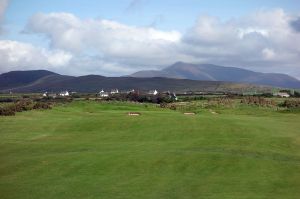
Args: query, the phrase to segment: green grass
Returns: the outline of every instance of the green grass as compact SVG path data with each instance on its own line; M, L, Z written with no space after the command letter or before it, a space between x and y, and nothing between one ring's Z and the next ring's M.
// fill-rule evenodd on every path
M300 113L283 113L251 107L219 110L220 114L213 114L208 110L203 110L194 116L186 116L178 111L157 108L153 105L121 103L79 102L63 105L48 111L32 111L20 113L12 117L0 117L0 198L45 199L77 198L126 199L148 199L223 198L254 199L258 198L299 199L300 194ZM143 114L137 117L127 116L127 111L139 111Z

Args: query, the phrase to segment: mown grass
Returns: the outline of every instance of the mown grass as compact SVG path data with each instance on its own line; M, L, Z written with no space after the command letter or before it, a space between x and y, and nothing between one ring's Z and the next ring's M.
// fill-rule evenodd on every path
M31 111L19 113L12 117L0 117L0 195L2 199L17 198L43 199L78 198L105 198L109 199L120 198L168 198L172 199L177 198L277 198L296 199L300 198L300 116L297 112L282 113L271 110L263 110L253 107L234 109L219 109L220 114L213 114L208 110L200 110L196 116L187 116L178 111L165 110L149 104L80 102L59 106L47 111ZM139 111L143 115L136 117L125 115L129 111Z

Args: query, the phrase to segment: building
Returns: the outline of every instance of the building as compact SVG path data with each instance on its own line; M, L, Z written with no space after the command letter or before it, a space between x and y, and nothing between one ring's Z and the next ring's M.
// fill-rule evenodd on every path
M277 92L279 93L275 93L274 96L278 96L283 98L287 98L290 97L290 94L289 94L285 92Z
M104 91L103 88L99 93L100 97L108 97L109 95L109 93Z
M65 97L70 95L68 91L62 91L64 92L60 92L59 95L60 96Z
M44 97L48 97L48 92L45 92L45 94L44 92L42 96Z
M110 94L114 95L112 94L118 94L119 93L118 89L112 89L110 93Z
M150 95L157 95L158 93L159 92L155 89L156 90L151 90L147 93Z
M135 93L135 90L133 89L129 90L126 91L127 94L134 93Z

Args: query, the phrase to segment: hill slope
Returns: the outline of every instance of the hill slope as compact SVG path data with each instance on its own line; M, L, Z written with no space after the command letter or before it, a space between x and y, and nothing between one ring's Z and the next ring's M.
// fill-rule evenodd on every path
M28 71L13 71L6 73L1 74L0 77L0 90L8 89L11 88L21 86L32 83L43 77L45 77L51 75L56 75L58 74L45 70L32 70Z
M270 73L261 73L234 67L226 67L209 64L191 64L182 62L178 62L160 71L140 71L135 73L129 76L136 77L164 77L186 79L199 80L222 81L241 82L246 83L250 83L262 85L267 85L280 87L293 88L300 88L300 81L297 79L290 76L284 74Z

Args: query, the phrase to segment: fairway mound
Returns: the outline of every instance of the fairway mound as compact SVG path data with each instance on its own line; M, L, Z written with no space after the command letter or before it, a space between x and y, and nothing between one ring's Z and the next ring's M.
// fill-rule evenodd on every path
M142 114L139 112L128 112L127 115L132 116L140 116Z
M195 115L195 113L193 112L185 112L184 115Z

